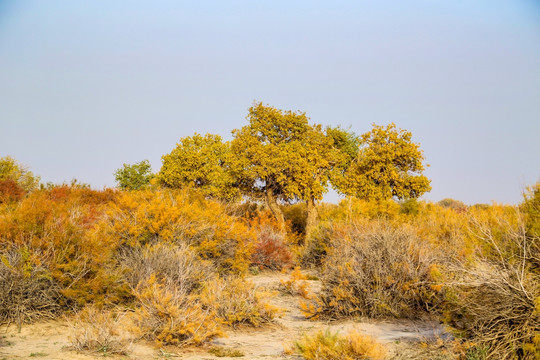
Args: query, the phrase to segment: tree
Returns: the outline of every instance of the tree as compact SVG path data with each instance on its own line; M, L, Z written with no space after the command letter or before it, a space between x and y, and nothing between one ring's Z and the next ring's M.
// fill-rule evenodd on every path
M381 200L394 198L401 199L417 198L431 189L429 179L422 174L424 167L423 163L424 157L419 145L411 141L412 136L410 132L396 128L396 124L392 123L386 127L374 125L371 131L361 136L357 157L351 161L348 167L343 170L341 177L334 177L334 185L339 192L347 196L354 196L359 198Z
M10 156L7 156L0 158L0 181L7 180L11 180L28 192L36 189L39 185L40 181L40 177L35 175L25 166L21 164Z
M294 170L288 180L295 189L295 193L298 198L306 202L307 209L306 230L305 228L306 239L309 239L317 224L317 204L328 190L328 186L332 173L345 159L339 148L337 148L333 138L322 131L322 125L310 125L307 129L298 145L291 163Z
M532 238L535 237L540 237L540 181L532 186L526 188L523 195L523 201L520 205L521 210L525 216L526 226L528 235ZM535 250L540 254L540 244L536 244ZM540 264L540 255L538 261Z
M123 190L138 190L148 186L153 176L151 170L151 166L148 160L141 161L132 165L128 164L123 164L123 167L115 171L114 175L119 187Z
M237 198L239 193L235 180L230 171L231 155L229 143L223 141L219 135L207 134L203 136L197 133L193 136L182 138L173 150L162 158L163 163L158 176L160 183L166 187L177 188L192 186L201 190L204 195L215 198L229 200Z
M239 180L240 187L245 194L256 199L264 198L270 210L278 222L281 231L285 232L285 223L283 214L279 206L279 202L287 202L296 199L297 193L288 180L295 170L291 160L298 148L298 142L308 128L308 121L305 114L288 111L284 111L258 103L250 107L248 117L249 124L238 130L233 130L233 139L231 147L235 157L235 175Z
M249 124L238 130L233 131L234 138L231 145L235 161L235 175L241 188L245 194L256 199L264 198L269 208L278 222L282 231L285 231L285 221L278 203L288 203L296 201L306 201L308 208L308 218L306 232L313 227L316 219L316 201L320 200L327 189L330 169L334 166L337 153L333 146L333 140L324 133L320 125L310 125L306 114L301 112L285 111L259 103L253 105L249 110L248 118Z

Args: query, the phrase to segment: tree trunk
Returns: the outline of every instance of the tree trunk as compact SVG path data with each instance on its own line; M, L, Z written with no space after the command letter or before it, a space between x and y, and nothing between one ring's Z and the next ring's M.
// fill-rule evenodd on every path
M317 216L318 214L315 199L311 198L311 199L307 200L307 217L305 233L306 238L307 242L311 238L313 231L316 227L317 223Z
M278 223L279 229L282 234L286 234L286 229L284 217L283 213L280 208L276 198L271 187L267 187L265 192L267 205L272 213L276 219Z

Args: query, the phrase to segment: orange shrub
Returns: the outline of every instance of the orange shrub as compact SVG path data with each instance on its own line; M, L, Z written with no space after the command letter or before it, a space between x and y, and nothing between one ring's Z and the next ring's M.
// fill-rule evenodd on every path
M234 278L217 278L207 283L200 296L202 302L206 308L214 312L221 322L229 326L246 325L257 327L272 321L277 314L278 309L268 304L263 300L271 294L259 291L252 283L241 278L236 277Z
M64 296L63 307L74 302L81 305L89 301L116 301L121 294L117 292L121 287L117 282L117 278L111 270L113 256L116 246L115 240L95 230L95 225L104 215L104 208L115 193L108 191L100 192L87 189L60 187L49 190L34 191L25 198L15 207L5 208L0 218L0 252L4 254L15 249L24 249L28 254L28 263L32 266L45 268L55 282L61 288L60 293Z
M160 345L200 345L218 336L223 335L220 322L216 320L215 312L204 308L196 294L191 294L181 287L163 285L155 277L151 277L147 282L141 283L134 292L138 305L134 315L135 329L143 338L154 341Z
M25 193L24 189L13 180L11 179L7 179L3 180L0 180L0 204L5 203L17 201L23 197Z
M252 264L260 268L260 269L265 268L273 270L279 270L292 265L292 255L285 243L284 236L271 227L266 227L257 230L257 242L251 260Z
M185 190L175 191L171 190L155 191L146 190L122 193L110 209L106 227L109 235L115 238L124 246L135 247L158 242L167 242L175 244L185 244L194 249L200 258L213 261L216 266L220 271L245 272L249 265L253 247L254 235L247 225L238 218L228 215L224 205L218 201L205 199L202 195L194 191Z

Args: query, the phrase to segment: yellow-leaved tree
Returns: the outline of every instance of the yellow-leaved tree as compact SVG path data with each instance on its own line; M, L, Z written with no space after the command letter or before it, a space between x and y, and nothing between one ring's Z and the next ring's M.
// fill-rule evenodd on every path
M340 175L333 178L333 184L338 191L344 195L365 199L382 200L394 198L401 199L417 198L431 189L430 180L421 173L425 169L423 153L418 145L411 140L412 136L410 132L398 128L392 123L386 126L373 125L373 129L369 132L362 135L359 141L358 155L342 171Z
M285 231L284 216L278 204L298 201L306 201L308 205L308 228L312 227L316 219L316 201L320 200L327 189L330 170L334 165L337 152L333 145L333 140L324 133L320 125L310 125L306 113L281 110L258 102L252 106L247 117L249 124L233 132L234 139L231 143L234 161L233 169L239 185L243 193L255 199L264 198L269 208L275 217L282 231Z
M192 136L183 138L170 153L162 157L162 167L158 175L159 183L171 188L196 187L206 196L226 200L231 200L237 198L239 194L235 181L229 169L231 161L230 143L223 141L219 135L207 134L203 136L196 133Z

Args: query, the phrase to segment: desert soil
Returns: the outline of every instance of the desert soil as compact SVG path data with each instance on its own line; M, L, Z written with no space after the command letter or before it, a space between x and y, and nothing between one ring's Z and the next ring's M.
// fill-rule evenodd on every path
M276 295L268 299L271 304L283 310L282 314L273 325L258 329L248 328L234 329L227 332L228 337L215 339L211 345L239 350L244 354L243 359L265 360L276 359L301 359L297 355L285 355L284 351L303 335L327 329L345 334L350 330L355 329L373 337L386 346L392 359L452 359L445 354L443 347L439 350L422 345L426 343L433 344L448 336L440 325L435 321L426 320L420 321L384 321L354 320L331 322L309 320L302 316L299 306L300 297L282 294L276 291ZM23 326L20 332L13 326L0 330L0 360L23 359L102 359L104 354L94 354L78 353L69 349L69 338L71 331L68 320L58 320ZM107 356L111 359L185 359L190 360L199 359L204 360L225 359L210 354L203 349L170 347L157 349L153 344L140 341L132 343L129 356ZM287 280L289 276L279 273L264 273L248 278L257 286L271 291L279 289L280 280ZM311 292L317 292L320 288L320 282L315 280L306 281Z

